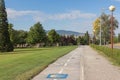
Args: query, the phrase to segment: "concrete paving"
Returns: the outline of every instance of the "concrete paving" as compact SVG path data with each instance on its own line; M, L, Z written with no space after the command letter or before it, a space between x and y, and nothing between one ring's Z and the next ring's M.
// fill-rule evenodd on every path
M119 67L112 65L113 64L104 57L88 46L85 46L83 49L83 51L84 55L83 53L84 61L84 76L85 74L84 80L120 80L120 67Z
M77 48L77 49L62 57L52 64L50 65L43 71L31 80L80 80L80 50L81 52L80 48ZM68 74L67 78L65 79L51 79L45 78L50 74Z
M94 50L88 46L79 46L78 48L66 55L62 57L52 64L48 66L48 67L35 77L31 80L119 80L120 78L120 68L113 65L105 58L98 53ZM68 74L68 77L65 79L51 79L45 78L49 75L47 74Z

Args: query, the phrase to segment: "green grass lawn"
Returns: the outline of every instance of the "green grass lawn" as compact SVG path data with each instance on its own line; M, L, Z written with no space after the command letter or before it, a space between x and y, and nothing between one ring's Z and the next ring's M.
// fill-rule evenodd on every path
M15 49L15 51L14 52L4 53L0 53L0 80L28 80L37 74L41 71L51 63L53 62L60 57L66 54L72 50L76 48L76 46L69 46L67 47L60 47L44 48L33 48L19 49Z

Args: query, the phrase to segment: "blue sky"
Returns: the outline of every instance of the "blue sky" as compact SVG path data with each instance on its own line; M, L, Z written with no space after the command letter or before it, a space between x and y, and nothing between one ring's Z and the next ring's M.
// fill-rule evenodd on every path
M9 22L14 24L14 29L20 30L20 29L28 31L30 27L34 25L36 22L40 21L46 31L47 30L53 29L60 30L68 30L80 32L85 33L83 32L89 31L91 34L92 32L92 24L95 19L101 14L101 9L104 8L109 9L107 8L111 5L115 5L116 7L116 11L115 9L114 15L118 20L120 23L120 8L119 3L120 5L120 0L5 0L6 6L7 11L8 15ZM110 14L110 11L108 10L103 11L107 14ZM116 30L116 34L120 32L120 28Z

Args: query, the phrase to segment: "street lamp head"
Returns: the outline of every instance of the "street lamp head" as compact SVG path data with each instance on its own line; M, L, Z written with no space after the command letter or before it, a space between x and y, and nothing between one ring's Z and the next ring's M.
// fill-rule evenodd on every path
M111 5L109 8L109 9L112 13L115 9L115 6Z
M95 29L93 29L93 32L95 32Z

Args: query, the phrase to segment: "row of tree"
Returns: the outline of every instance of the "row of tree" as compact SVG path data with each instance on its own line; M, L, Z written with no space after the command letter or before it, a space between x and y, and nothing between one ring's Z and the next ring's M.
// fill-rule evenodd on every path
M10 35L10 39L14 46L17 47L30 47L34 46L38 47L49 46L60 46L58 45L62 46L73 45L81 44L85 45L87 44L88 46L89 42L89 34L87 31L84 37L83 35L81 38L81 36L77 37L73 35L69 36L66 35L62 36L60 35L53 29L48 32L45 31L41 23L40 25L40 22L38 22L32 26L28 32L23 30L17 30L13 29L13 24L9 24L9 28L8 30Z
M100 39L100 27L101 27L101 35L103 35L101 36L102 37L102 44L107 44L107 43L110 43L110 35L111 35L111 16L104 13L102 13L102 15L99 17L93 22L93 33L94 33L94 39L98 39L98 40ZM116 29L117 29L119 24L118 22L115 18L115 17L113 17L113 29L114 29L113 32L114 33L114 38L115 38L115 34L114 31ZM97 40L96 41L97 41ZM98 42L97 43L98 43Z
M44 46L53 46L58 45L56 46L63 45L76 45L77 43L80 44L89 44L89 37L88 32L86 33L84 37L75 38L75 36L74 35L68 36L60 36L54 29L50 30L47 34L46 32L43 28L42 24L39 23L41 22L39 22L32 26L28 32L26 31L21 30L17 30L13 29L13 24L8 24L7 14L6 11L5 4L4 0L1 0L0 7L0 52L9 52L14 50L14 47L29 47L27 46L31 47L35 45L37 45L37 47Z

